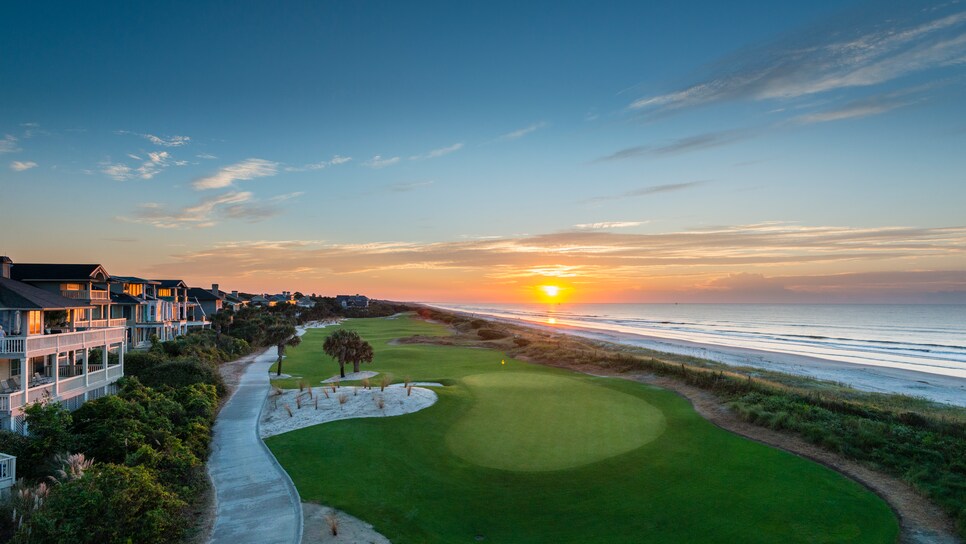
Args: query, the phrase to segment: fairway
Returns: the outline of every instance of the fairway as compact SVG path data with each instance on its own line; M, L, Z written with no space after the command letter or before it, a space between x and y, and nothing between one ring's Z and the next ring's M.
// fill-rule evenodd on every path
M600 378L511 359L499 351L451 346L395 343L393 339L416 334L447 335L445 327L409 317L349 320L340 326L355 330L374 345L375 360L362 368L416 380L442 382L436 404L422 411L397 417L337 421L271 437L265 441L296 483L302 499L338 508L367 521L395 544L474 542L636 544L641 542L750 543L895 543L899 523L885 502L862 486L821 465L726 432L700 417L686 400L669 391L617 378ZM320 351L323 340L338 327L308 330L300 347L290 350L283 370L314 384L337 373L337 365Z
M532 373L506 373L497 372L466 377L462 380L476 399L471 410L448 433L446 441L451 451L464 459L485 467L516 471L545 471L576 467L633 450L655 439L665 430L665 419L661 412L640 398L606 389L583 380Z

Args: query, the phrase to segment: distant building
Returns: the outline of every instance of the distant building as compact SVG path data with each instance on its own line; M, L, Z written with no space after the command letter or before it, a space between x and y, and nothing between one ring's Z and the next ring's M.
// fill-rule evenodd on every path
M296 301L296 305L301 308L313 308L316 304L315 300L308 296L304 296Z
M339 295L336 297L336 301L343 309L358 308L367 308L370 300L367 296L355 295Z

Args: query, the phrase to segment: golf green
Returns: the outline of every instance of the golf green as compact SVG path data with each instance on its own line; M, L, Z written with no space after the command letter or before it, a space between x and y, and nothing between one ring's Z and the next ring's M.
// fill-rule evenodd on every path
M665 419L661 411L640 398L610 390L582 380L565 377L518 372L495 372L466 377L462 380L476 400L473 406L453 427L446 437L447 446L461 458L485 467L517 471L536 471L557 470L580 466L633 450L657 438L665 430Z
M362 368L406 379L444 383L433 406L404 416L336 421L274 436L265 441L297 486L302 499L337 508L365 520L396 544L471 542L636 544L642 542L749 543L895 543L900 528L887 503L864 487L819 464L724 431L698 415L687 400L670 391L622 379L596 377L509 358L500 351L453 346L398 343L392 339L415 335L447 335L446 327L410 317L388 319L354 319L332 327L307 331L300 346L289 351L283 370L313 385L337 372L338 366L320 350L325 338L340 327L354 329L374 346L375 360ZM298 378L276 382L295 388Z

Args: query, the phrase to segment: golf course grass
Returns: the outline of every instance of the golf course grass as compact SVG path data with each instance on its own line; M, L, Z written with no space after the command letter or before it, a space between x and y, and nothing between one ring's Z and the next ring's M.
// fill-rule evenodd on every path
M858 484L818 464L723 431L700 417L683 398L664 390L620 379L599 378L514 360L497 351L434 345L393 344L392 339L418 334L448 334L444 327L408 317L350 320L340 326L356 330L374 346L376 357L362 368L392 374L397 382L407 378L448 384L435 388L440 400L428 409L404 416L337 421L275 436L265 441L294 480L303 499L338 508L367 521L396 544L434 542L596 542L619 543L660 542L896 542L898 522L884 501ZM337 327L307 331L301 347L290 349L282 370L315 385L338 372L339 367L321 352L322 341Z

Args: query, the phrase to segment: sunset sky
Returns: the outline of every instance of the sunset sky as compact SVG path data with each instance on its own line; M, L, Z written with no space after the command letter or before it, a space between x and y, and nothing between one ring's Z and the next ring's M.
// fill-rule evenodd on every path
M127 2L6 2L0 5L0 253L20 262L100 262L113 274L184 279L191 284L255 292L288 290L420 301L538 301L542 285L558 285L562 300L582 302L966 302L966 4L959 2L360 2L232 2L142 4Z

